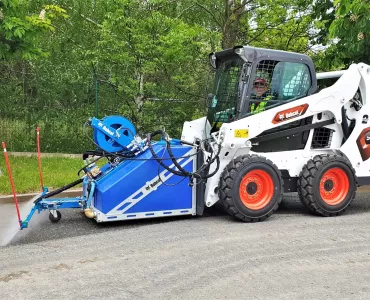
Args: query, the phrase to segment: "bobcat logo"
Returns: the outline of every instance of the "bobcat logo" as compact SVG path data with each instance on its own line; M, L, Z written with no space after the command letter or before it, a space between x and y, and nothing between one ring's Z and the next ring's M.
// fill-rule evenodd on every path
M283 111L278 112L275 116L272 121L272 123L276 124L299 116L304 115L308 108L308 104L304 104L302 105L301 105L287 109Z

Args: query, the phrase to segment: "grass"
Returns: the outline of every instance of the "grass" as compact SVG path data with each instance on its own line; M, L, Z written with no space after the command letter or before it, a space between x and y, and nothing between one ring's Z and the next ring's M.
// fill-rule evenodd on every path
M71 120L71 119L66 120L61 118L50 117L49 121L37 120L25 120L19 119L14 120L9 118L5 118L0 112L0 142L5 141L8 151L26 152L31 152L36 151L36 127L40 126L41 150L44 153L82 153L94 146L87 137L82 127L83 121L79 118ZM89 137L91 135L90 130L88 130Z
M43 183L51 190L61 187L78 179L77 173L84 165L82 158L43 157L41 160L42 166ZM13 156L9 154L9 159L15 187L16 193L20 194L37 192L41 191L38 168L37 157ZM0 156L0 167L1 171L0 180L0 195L10 195L12 192L10 184L4 156ZM98 165L102 165L106 160L100 160ZM81 185L73 187L76 188L81 187Z

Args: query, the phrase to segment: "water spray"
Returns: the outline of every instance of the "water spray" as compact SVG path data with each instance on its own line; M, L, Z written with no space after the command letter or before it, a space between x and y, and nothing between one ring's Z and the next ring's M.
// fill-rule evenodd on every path
M16 194L15 187L11 170L11 168L9 160L5 142L2 142L2 147L3 147L6 164L8 172L8 174L11 186L15 204L18 218L18 220L21 230L22 228L22 222L20 214L19 205Z

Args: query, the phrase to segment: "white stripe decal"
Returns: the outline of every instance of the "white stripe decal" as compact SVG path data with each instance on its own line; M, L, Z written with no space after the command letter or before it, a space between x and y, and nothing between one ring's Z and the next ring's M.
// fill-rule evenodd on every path
M160 174L155 177L150 181L149 181L138 190L115 207L110 211L106 214L113 214L118 213L122 214L135 205L153 191L155 191L158 187L162 185L162 182L165 182L174 175L173 173L168 171L165 168ZM184 167L195 158L191 157L184 162L179 166ZM184 155L185 156L192 155L193 149ZM125 207L121 210L117 210L121 207L127 203L131 203ZM168 167L173 169L178 170L175 166L175 169L173 164ZM179 162L185 159L181 158L176 161ZM166 175L165 177L165 173L169 173ZM135 199L139 195L139 197Z

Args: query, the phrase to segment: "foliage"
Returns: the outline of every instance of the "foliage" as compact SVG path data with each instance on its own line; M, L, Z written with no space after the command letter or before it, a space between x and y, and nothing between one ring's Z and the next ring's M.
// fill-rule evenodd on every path
M150 0L95 0L91 1L69 0L0 0L0 98L2 102L0 113L0 137L8 142L9 150L35 151L34 134L36 126L41 126L44 152L62 152L79 153L94 147L83 131L83 125L89 117L116 114L124 115L133 121L141 134L163 127L171 136L179 137L184 121L205 115L206 80L209 72L208 56L210 52L242 44L312 54L319 69L331 69L344 66L352 59L368 59L369 43L368 2L342 0L334 3L330 0L318 0L314 2L307 0ZM311 47L317 43L329 46L324 52L314 53ZM339 40L336 44L332 43L334 36Z
M300 0L287 1L283 0L265 0L260 2L260 6L255 11L252 16L256 25L250 30L249 37L247 37L245 43L252 43L257 46L267 48L276 49L301 53L307 53L310 49L310 41L314 36L312 25L311 4L312 1Z
M51 23L52 19L58 17L68 18L65 10L56 5L45 5L38 15L29 12L32 6L30 2L15 0L0 0L0 59L7 59L11 56L15 56L23 59L30 60L42 56L47 55L39 45L45 32L53 32L54 28Z
M330 37L338 37L342 46L346 49L345 53L350 54L353 61L360 60L364 60L364 62L370 62L370 40L369 36L370 28L370 2L361 0L337 0L334 2L336 6L335 9L336 16L330 27Z
M315 42L329 47L324 54L319 55L325 59L320 61L321 65L327 68L332 68L345 67L354 62L362 62L369 63L370 59L370 41L368 32L370 31L370 2L361 0L335 0L334 2L330 0L317 0L315 6L315 14L319 21L315 23L318 29L318 37Z

